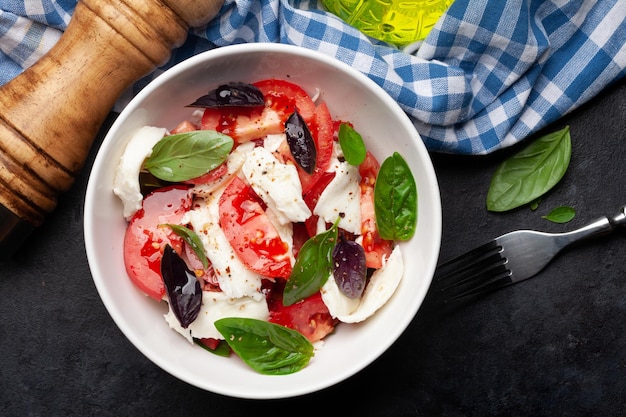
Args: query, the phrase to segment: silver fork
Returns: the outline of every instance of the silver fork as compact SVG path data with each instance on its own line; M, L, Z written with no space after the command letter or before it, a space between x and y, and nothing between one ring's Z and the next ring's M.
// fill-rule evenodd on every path
M573 243L607 234L626 225L626 206L622 206L617 215L612 217L602 217L579 229L564 233L548 233L529 230L521 230L508 233L497 238L464 254L439 265L434 276L435 296L445 303L461 301L531 278L537 274L562 250Z

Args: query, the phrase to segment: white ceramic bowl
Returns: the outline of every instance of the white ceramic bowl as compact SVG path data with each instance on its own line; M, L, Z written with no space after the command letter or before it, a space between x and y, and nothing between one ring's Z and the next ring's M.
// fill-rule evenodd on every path
M95 284L106 308L123 333L143 354L160 367L176 377L202 389L229 396L254 399L270 399L296 396L321 390L348 378L373 362L402 334L418 310L428 290L438 258L441 234L441 213L439 189L430 158L413 125L394 100L366 76L333 58L302 48L272 43L258 43L223 47L194 56L160 75L132 100L112 126L100 148L91 172L85 201L85 239L87 256ZM221 83L232 81L251 82L272 77L292 80L313 95L317 88L334 117L352 121L363 137L369 150L381 161L395 151L401 153L411 167L419 193L417 230L414 238L401 244L405 262L405 276L390 301L372 317L359 324L340 324L304 370L285 376L266 376L255 372L236 357L226 358L215 356L192 344L168 327L163 318L167 303L158 303L137 290L126 275L122 251L126 223L122 215L122 205L112 191L114 173L130 132L144 124L172 128L193 111L185 106Z

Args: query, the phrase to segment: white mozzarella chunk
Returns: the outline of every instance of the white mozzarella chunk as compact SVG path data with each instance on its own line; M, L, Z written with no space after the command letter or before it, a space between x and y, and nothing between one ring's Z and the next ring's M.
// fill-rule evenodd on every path
M360 176L357 167L344 162L335 161L332 165L335 170L335 176L321 194L313 211L314 214L319 216L329 223L333 223L339 218L338 227L357 235L361 235L361 218L360 195Z
M296 167L290 164L281 163L271 152L263 147L256 147L249 154L242 167L242 172L252 188L274 213L280 224L286 224L294 222L303 222L312 215L302 197L302 189Z
M215 327L214 322L219 319L226 317L238 317L253 318L263 320L267 320L269 316L268 306L265 298L257 299L248 297L236 298L231 298L222 292L203 291L202 296L202 306L197 318L189 325L187 329L183 328L171 309L164 316L166 321L170 327L184 336L193 344L193 338L206 338L223 339L223 337Z
M252 142L247 142L236 147L228 156L224 163L227 165L227 173L214 182L204 184L196 185L193 190L193 193L199 196L209 195L221 187L227 184L233 176L239 172L245 160L247 155L256 145Z
M149 126L145 126L136 130L132 135L119 162L118 166L115 173L113 189L114 194L120 198L123 204L123 214L127 221L132 217L134 213L142 207L142 203L143 197L140 190L139 175L142 166L145 159L151 155L153 146L167 134L167 129Z
M257 299L264 297L261 291L261 276L247 268L238 257L234 251L219 224L219 199L223 191L223 187L203 200L199 200L194 208L183 215L182 224L189 223L202 241L207 258L211 261L214 270L221 290L230 298L250 297Z
M333 157L338 160L339 159L343 158L344 156L343 150L340 145L339 142L335 141L334 143L333 141ZM332 164L336 164L337 161L333 161Z
M335 318L343 318L348 317L358 309L360 304L360 298L351 299L343 294L337 285L333 275L331 274L321 289L322 300L329 310L329 313Z
M275 152L281 147L282 143L286 141L286 135L283 133L279 134L273 134L267 135L263 142L264 148L271 152Z
M404 265L402 256L399 246L396 246L382 267L374 272L369 281L360 299L351 299L345 296L339 289L332 275L329 278L321 289L322 299L329 310L331 315L341 321L347 323L355 323L363 321L372 315L385 304L394 293L402 278L404 271Z

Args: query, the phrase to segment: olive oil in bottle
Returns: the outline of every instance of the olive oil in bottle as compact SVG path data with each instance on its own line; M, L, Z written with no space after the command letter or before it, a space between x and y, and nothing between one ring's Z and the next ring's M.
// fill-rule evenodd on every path
M453 0L322 0L322 2L329 11L369 36L397 46L402 47L424 39L440 17L447 9L452 4Z

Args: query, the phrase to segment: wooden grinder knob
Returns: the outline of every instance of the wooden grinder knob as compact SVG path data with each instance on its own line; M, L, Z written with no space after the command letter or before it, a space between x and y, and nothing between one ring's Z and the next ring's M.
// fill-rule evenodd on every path
M68 190L83 166L94 139L115 102L124 90L157 67L167 62L173 49L184 42L190 28L204 25L217 14L224 0L81 0L77 5L72 18L64 34L51 50L31 67L0 88L0 259L8 259L26 238L56 206L59 194Z

